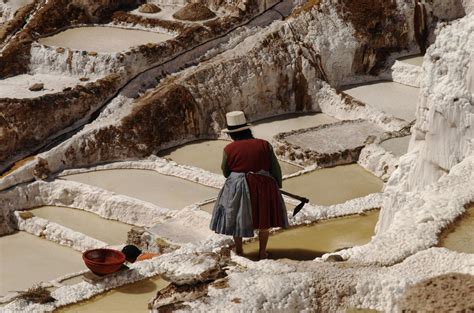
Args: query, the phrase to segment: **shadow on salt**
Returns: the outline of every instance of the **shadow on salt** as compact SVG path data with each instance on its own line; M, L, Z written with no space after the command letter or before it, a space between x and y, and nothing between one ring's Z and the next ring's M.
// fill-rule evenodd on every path
M161 207L171 209L181 209L186 206L212 198L217 196L218 190L214 188L204 186L197 183L174 177L160 174L151 170L129 169L114 169L110 170L104 170L65 176L61 178L99 187L113 192L149 202Z

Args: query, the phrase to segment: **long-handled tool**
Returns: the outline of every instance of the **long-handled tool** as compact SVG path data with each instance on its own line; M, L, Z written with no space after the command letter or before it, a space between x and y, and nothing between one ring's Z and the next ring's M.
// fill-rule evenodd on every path
M292 194L283 190L280 190L280 192L284 195L288 196L297 200L301 201L301 203L296 206L293 212L293 216L294 216L302 209L305 204L309 202L309 198L308 200L307 198Z

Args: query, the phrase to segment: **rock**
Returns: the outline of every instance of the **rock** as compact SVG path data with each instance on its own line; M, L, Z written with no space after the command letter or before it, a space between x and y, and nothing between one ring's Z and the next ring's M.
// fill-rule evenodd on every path
M89 81L89 78L85 77L81 77L78 79L82 82Z
M58 47L56 50L57 53L64 53L65 51L65 49L61 47Z
M162 278L179 286L194 285L205 282L210 282L225 276L224 266L228 259L216 253L205 253L199 254L192 253L188 254L183 254L172 256L173 260L167 260L167 264L162 264L163 268Z
M33 172L33 176L34 176L36 180L43 180L47 178L51 172L49 168L49 164L48 163L45 159L38 157L38 161L34 168Z
M144 13L157 13L161 11L161 9L156 4L148 3L147 4L143 4L139 9L139 12Z
M144 234L145 230L143 227L132 227L130 231L127 234L127 239L126 243L130 245L134 245L139 247L143 249L143 248L147 248L147 244L146 242L144 243L142 239L142 235Z
M174 311L178 309L182 309L181 303L185 301L192 301L207 295L208 289L208 283L199 283L195 285L188 285L180 286L173 284L171 284L167 287L159 291L156 296L149 304L149 308L154 312L170 312Z
M216 17L215 13L213 12L207 7L200 3L190 3L172 15L175 19L191 21L197 21L210 19Z
M28 211L23 211L25 212L20 212L19 214L20 218L23 218L21 219L26 220L34 217L34 214L32 212Z
M31 91L40 91L44 89L44 84L42 83L36 83L29 87L30 92Z
M91 51L87 53L89 56L97 56L98 54L98 53L94 51Z
M474 311L474 276L468 274L450 273L425 280L407 288L398 305L400 311L405 312L470 312Z

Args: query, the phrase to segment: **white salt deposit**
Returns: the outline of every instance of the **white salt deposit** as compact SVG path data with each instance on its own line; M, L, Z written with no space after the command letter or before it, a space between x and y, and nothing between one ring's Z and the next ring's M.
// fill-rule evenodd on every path
M78 50L112 53L127 50L131 47L151 43L158 43L173 38L170 34L150 32L140 30L135 30L112 27L103 27L95 26L93 27L81 27L69 29L52 36L39 39L38 42L44 45L56 47L63 47Z

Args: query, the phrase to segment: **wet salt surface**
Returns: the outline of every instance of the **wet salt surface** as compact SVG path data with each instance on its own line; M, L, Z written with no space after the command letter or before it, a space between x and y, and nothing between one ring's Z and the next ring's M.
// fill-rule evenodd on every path
M412 87L392 82L378 82L354 87L349 87L343 91L358 100L383 111L389 114L407 121L411 121L415 120L416 105L418 100L419 88Z
M116 169L112 170L106 170L77 174L61 177L64 179L75 181L95 186L118 193L146 201L168 209L179 209L197 202L200 202L217 196L218 190L182 179L170 176L163 175L150 170L123 169Z
M223 150L231 141L219 140L207 140L203 141L195 142L163 151L158 155L161 157L170 159L180 164L190 165L196 167L218 174L222 174L221 166ZM290 174L300 171L302 168L293 165L279 160L283 175Z
M417 66L422 66L424 56L420 55L414 55L416 56L411 56L405 57L398 59L398 61L406 63Z
M380 137L384 131L376 125L367 121L357 121L348 123L331 125L328 127L305 131L290 135L284 137L284 141L296 146L302 147L303 151L307 149L321 153L333 153L339 151L343 151L347 149L353 149L364 145L369 136Z
M83 263L81 253L74 250L24 232L17 232L17 233L1 237L0 238L0 295L5 295L10 291L26 290L36 283L45 282L52 280L72 272L77 272L86 269Z
M286 258L297 260L311 260L326 253L333 252L345 248L364 244L369 242L374 232L375 225L378 219L379 211L371 211L362 215L358 215L336 218L320 222L307 226L300 226L279 232L269 237L268 250L271 255L270 257L275 259ZM258 240L244 245L244 251L245 255L251 258L257 258L258 254Z
M148 303L156 294L160 290L166 287L169 283L158 277L154 277L120 287L109 291L103 294L97 296L89 300L61 308L60 308L54 312L114 312L118 313L122 312L126 313L133 312L148 312Z
M450 226L448 231L444 232L441 236L440 242L440 246L441 246L454 251L468 253L474 253L474 204L470 206L459 220L454 222L454 225Z
M60 92L69 87L73 88L77 85L84 85L91 81L81 82L78 77L67 76L47 74L23 74L3 79L0 79L0 98L15 98L19 99L28 98L33 98L48 94ZM37 83L44 83L44 89L40 91L30 91L28 88Z
M356 164L351 164L329 168L321 169L299 176L289 179L283 181L283 190L287 191L294 194L306 197L314 204L327 205L342 203L348 200L364 196L372 193L381 192L383 185L383 181Z
M264 139L270 142L274 136L279 133L318 126L320 125L333 123L340 121L330 116L322 113L316 114L294 114L284 115L267 119L252 123L252 132L255 137Z
M127 234L132 226L127 224L102 218L95 214L88 212L82 210L64 207L45 206L31 210L34 215L64 226L84 234L112 245L119 244L125 244L127 239Z
M386 151L392 152L395 156L399 157L407 153L409 144L411 137L412 136L407 136L403 137L395 138L384 141L380 144Z
M170 34L151 32L140 30L116 28L114 27L104 27L96 26L94 27L81 27L69 29L49 37L39 39L39 43L47 46L62 47L78 50L101 52L118 52L127 50L131 47L151 43L158 43L174 38Z

